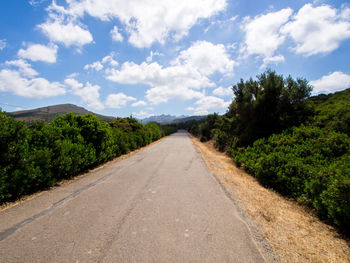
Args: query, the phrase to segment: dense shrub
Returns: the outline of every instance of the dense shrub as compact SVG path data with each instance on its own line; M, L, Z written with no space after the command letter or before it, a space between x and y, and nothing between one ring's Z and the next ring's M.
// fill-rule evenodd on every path
M254 142L254 144L245 148L238 148L233 151L233 159L239 165L243 166L245 170L254 176L264 185L273 188L283 194L306 202L310 204L324 217L332 220L336 225L344 227L350 227L350 138L344 134L315 127L300 126L302 127L289 129L280 134L273 135L267 139L260 139Z
M71 177L116 157L146 145L164 136L176 131L173 127L161 126L155 123L143 125L133 118L119 118L110 124L100 120L93 114L81 115L75 115L70 113L56 117L49 125L42 122L34 122L27 125L23 122L17 121L0 111L0 203L18 198L21 196L55 184L59 180Z
M326 95L322 94L315 97L310 98L310 102L314 102L315 106L316 113L310 123L311 124L325 129L338 131L346 134L350 137L350 89L348 89L343 91L332 94Z

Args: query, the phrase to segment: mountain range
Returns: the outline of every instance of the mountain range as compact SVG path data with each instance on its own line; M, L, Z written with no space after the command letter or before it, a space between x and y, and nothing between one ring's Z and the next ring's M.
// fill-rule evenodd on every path
M51 122L53 119L59 115L64 114L71 112L78 115L85 114L93 114L97 116L100 120L110 122L116 119L116 117L100 115L93 112L89 111L82 107L77 106L73 104L60 104L34 109L17 111L15 112L8 112L7 114L15 119L28 122L33 121L43 121L47 123ZM138 119L142 124L146 124L150 122L156 122L164 124L178 123L187 121L188 120L198 120L206 116L187 116L183 115L179 116L167 115L163 114L156 116L151 116L147 118L142 119Z
M146 124L150 122L155 122L163 124L167 124L178 123L184 122L190 120L198 120L203 118L207 116L187 116L183 115L179 116L169 115L161 114L163 115L154 116L150 116L150 117L139 120L142 124Z
M8 112L7 114L12 117L18 120L27 121L25 122L35 121L39 120L48 123L52 121L56 117L59 115L64 114L71 112L78 115L87 114L93 114L97 116L101 120L105 121L110 122L116 119L115 117L100 115L87 110L85 108L77 106L73 104L60 104L58 105L54 105L35 109L18 111L14 112Z

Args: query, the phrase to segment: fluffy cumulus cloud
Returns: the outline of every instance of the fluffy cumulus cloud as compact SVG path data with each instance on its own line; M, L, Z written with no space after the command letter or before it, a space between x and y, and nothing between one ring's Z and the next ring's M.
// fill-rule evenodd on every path
M127 103L131 101L136 101L136 98L129 96L128 96L123 93L119 93L117 94L111 94L107 96L106 102L106 106L110 108L113 108L118 109L123 107L126 106Z
M7 69L0 70L0 91L5 92L10 92L19 96L30 98L43 98L61 95L65 94L66 92L62 84L55 82L51 82L43 78L29 78L23 75L20 71Z
M194 90L187 87L183 87L179 86L175 88L174 88L170 86L157 86L146 91L146 96L147 100L154 104L164 103L168 101L170 99L174 99L189 100L195 98L199 98L203 97L203 93L199 91Z
M72 17L82 17L86 14L104 21L108 21L112 19L117 18L125 26L129 36L129 42L137 47L149 47L155 42L164 43L166 39L170 37L177 41L189 33L190 28L196 24L199 19L208 18L225 9L227 5L226 0L205 0L199 1L177 0L179 1L167 0L160 1L154 0L136 0L132 1L116 0L107 0L103 1L97 0L70 0L67 7L57 6L54 2L50 9Z
M82 88L83 86L83 84L79 82L72 77L68 77L70 78L65 79L65 81L64 81L66 85L67 85L71 88L73 92L77 90Z
M98 85L92 85L91 83L87 82L86 83L84 87L84 85L73 78L69 78L65 79L65 84L69 86L71 88L70 92L80 97L83 102L87 104L87 106L97 110L102 110L105 108L103 104L100 100L100 95L99 91L101 87Z
M107 70L107 77L109 80L124 84L144 84L155 87L158 86L165 86L170 85L174 88L182 83L182 86L191 87L197 89L204 86L211 86L213 85L206 76L201 75L197 70L186 65L177 65L166 67L164 67L155 62L149 64L144 62L140 64L137 64L133 62L124 62L119 70L115 69L111 69Z
M94 62L95 63L85 65L84 68L86 70L93 69L97 71L99 71L103 69L103 64L102 66L101 62L98 61Z
M209 42L205 41L196 41L191 47L186 50L182 51L178 57L173 64L178 65L187 65L196 69L203 75L210 75L217 71L221 73L228 74L233 72L233 68L236 64L230 57L224 45L220 44L215 45Z
M289 23L284 26L282 30L283 33L290 36L296 43L295 52L307 56L323 53L327 53L332 51L339 47L340 43L344 40L350 37L350 9L346 8L340 11L331 7L332 6L325 5L314 7L310 4L305 4L298 12Z
M192 111L193 111L195 115L205 115L209 113L209 110L220 110L224 109L228 107L230 103L230 101L224 101L223 99L212 96L204 96L195 102L195 107L191 107L186 109Z
M56 62L57 52L58 47L55 45L51 45L47 46L38 44L31 44L26 48L28 49L20 49L18 52L18 56L22 58L28 59L34 61L41 61L49 63L54 63Z
M120 42L122 42L124 38L123 37L121 33L119 31L117 26L114 26L112 30L110 32L111 36L113 41Z
M224 88L220 86L220 87L217 88L213 90L212 94L220 97L226 97L231 96L232 98L233 94L232 87L230 87Z
M28 62L22 59L18 59L18 60L7 61L4 63L8 66L17 68L22 75L28 77L33 77L38 75L38 72L34 70Z
M119 65L118 61L114 60L114 54L112 51L111 54L104 57L101 61L102 64L107 64L113 67L115 67Z
M61 43L67 47L74 46L80 48L85 45L92 42L93 38L90 32L81 25L73 18L69 16L63 7L57 6L55 2L53 1L52 5L48 8L49 12L49 18L45 23L38 25L38 28L53 42Z
M142 106L146 106L147 104L145 101L141 100L138 101L131 104L131 106L135 107Z
M350 75L338 71L322 77L318 80L310 81L310 86L311 84L314 88L313 92L314 94L325 93L330 93L343 90L349 88L350 88Z
M279 62L284 60L283 55L276 55L275 53L278 48L285 40L285 36L281 32L281 27L286 23L293 12L293 9L288 8L275 12L271 12L267 14L263 15L258 15L252 19L248 17L245 18L243 23L242 28L245 33L244 43L241 49L241 52L244 57L251 55L257 55L263 58L265 65L271 62Z
M106 70L108 79L123 84L145 84L152 87L146 91L146 97L151 103L156 104L166 102L170 99L177 98L188 100L188 99L199 98L203 96L200 90L207 87L212 87L216 85L209 78L213 73L218 72L225 74L232 74L235 63L230 57L223 45L215 45L209 42L199 41L194 43L189 49L181 51L178 57L168 67L164 67L155 62L151 63L144 62L140 64L129 62L123 63L120 69L110 69Z

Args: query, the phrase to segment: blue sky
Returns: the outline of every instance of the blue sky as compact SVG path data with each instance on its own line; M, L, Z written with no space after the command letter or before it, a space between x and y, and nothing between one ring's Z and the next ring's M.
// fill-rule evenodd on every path
M311 1L295 0L291 1L243 0L101 0L2 0L0 5L0 107L6 111L34 108L63 103L72 103L102 114L114 116L135 116L139 118L162 114L182 115L199 115L216 112L224 113L232 99L231 86L240 80L255 76L270 68L286 76L306 78L314 88L313 94L334 92L350 87L350 3L343 1Z

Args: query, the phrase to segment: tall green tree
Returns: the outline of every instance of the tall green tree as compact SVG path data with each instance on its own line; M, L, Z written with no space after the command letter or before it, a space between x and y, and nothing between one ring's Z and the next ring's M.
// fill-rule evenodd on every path
M281 75L276 74L274 71L268 71L258 76L256 80L250 79L246 81L241 80L240 82L233 86L233 90L235 97L229 108L228 116L234 119L235 125L232 134L238 138L238 146L243 146L248 145L255 141L256 139L266 137L274 133L280 132L285 128L299 125L305 121L312 113L312 109L306 100L311 94L312 88L305 79L299 79L295 80L290 77L285 78Z

